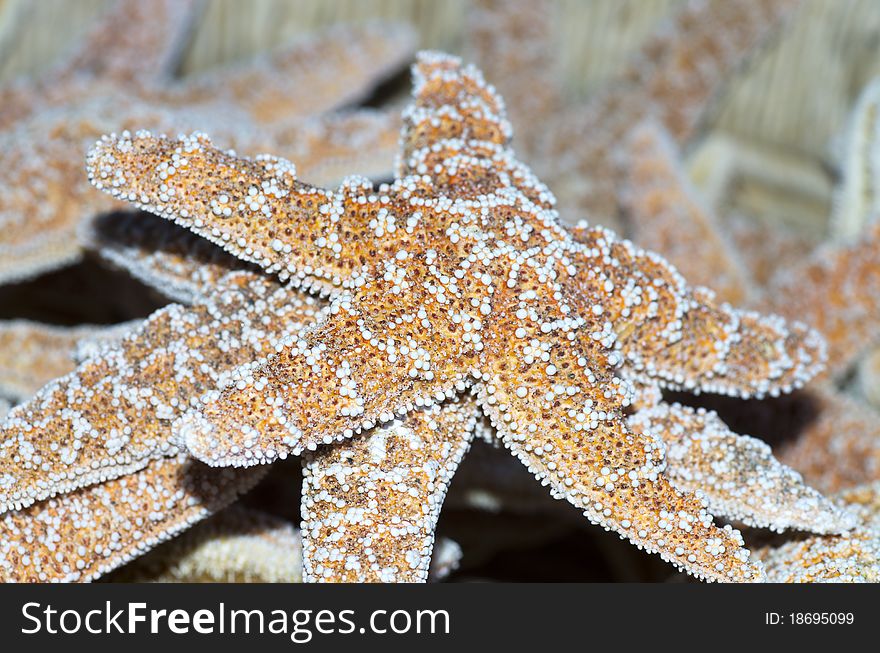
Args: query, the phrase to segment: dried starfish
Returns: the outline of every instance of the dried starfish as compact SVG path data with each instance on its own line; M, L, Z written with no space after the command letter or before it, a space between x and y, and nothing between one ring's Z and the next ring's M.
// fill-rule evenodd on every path
M582 229L572 237L558 224L551 194L506 148L510 133L501 101L476 70L441 54L422 54L415 69L415 103L406 113L397 180L374 189L366 180L353 179L331 192L297 182L290 162L266 156L251 160L217 150L203 134L173 140L144 133L104 138L88 158L90 176L96 186L183 225L294 286L315 279L336 289L323 320L289 338L266 342L265 355L218 379L219 390L205 393L172 428L191 454L213 465L250 466L309 451L306 512L313 511L304 534L305 568L315 578L400 579L403 572L421 574L438 498L466 446L465 432L435 450L419 445L401 459L416 424L396 425L395 416L414 417L442 402L432 430L446 440L445 420L467 423L468 389L505 444L530 470L596 522L700 576L720 580L759 579L736 530L715 527L703 501L672 486L663 472L664 445L657 437L629 433L623 415L633 393L627 380L753 396L787 391L809 379L821 365L822 340L802 327L715 305L708 290L691 290L668 264L601 229ZM369 508L370 495L350 491L360 483L381 488L392 523L406 524L397 530L380 522L354 527L347 516ZM346 544L308 539L329 531ZM406 478L398 499L389 491ZM365 433L382 422L385 434ZM337 470L345 480L327 484ZM625 378L614 371L623 362Z
M224 145L250 151L274 147L301 158L306 168L312 160L325 166L315 174L335 183L334 166L354 167L364 174L387 174L400 124L387 113L353 112L329 117L325 114L366 95L381 80L411 56L414 41L408 29L394 25L341 26L252 63L182 80L172 79L173 68L198 4L191 2L120 0L66 62L36 82L21 81L1 91L0 124L3 128L4 193L0 198L0 282L20 279L76 261L83 247L76 237L78 224L115 205L86 185L79 168L87 146L101 133L124 129L127 122L173 133L211 124ZM137 24L138 39L130 39L130 24Z
M302 542L300 532L289 523L277 517L242 507L236 504L225 509L186 532L183 536L166 543L114 575L113 581L152 582L275 582L302 583Z
M106 327L90 326L68 327L56 327L24 320L0 322L0 395L15 401L26 399L51 380L71 372L86 356L81 350L109 341L115 341L135 325L128 323Z
M848 488L880 479L880 415L871 407L853 397L832 389L809 392L810 406L817 414L802 430L796 439L781 446L777 453L780 459L804 475L810 485L828 493L835 493Z
M303 583L302 562L302 540L300 531L283 519L235 504L225 509L191 529L182 536L162 545L110 577L113 582L244 582ZM461 548L449 538L441 538L436 545L429 576L433 581L442 580L457 568L461 555Z
M876 144L876 84L870 85L857 105L848 134L844 173L835 220L838 232L846 225L867 225L857 240L848 233L817 249L807 260L792 266L781 265L782 271L772 275L750 269L752 280L768 280L762 303L765 309L806 320L829 337L829 368L825 387L806 393L815 414L793 442L784 444L779 451L780 460L803 473L809 483L823 491L835 492L880 479L880 436L877 413L855 398L842 393L832 382L845 377L876 339L877 307L877 239L880 232L873 220ZM877 580L878 538L875 519L867 529L863 526L850 535L816 537L764 549L760 557L767 563L769 580L808 582L823 580ZM752 225L749 236L785 245L797 252L805 251L805 245L786 234ZM693 266L711 265L716 248L697 248L691 251ZM705 229L708 223L682 211L677 230ZM727 237L716 223L711 240L730 252ZM676 449L668 442L667 451L670 479L674 482ZM773 255L773 267L779 265L779 251L764 248ZM630 419L637 424L645 419L639 412ZM762 262L761 256L749 255L750 262ZM652 165L633 156L634 164ZM841 498L846 504L854 501L844 493ZM661 242L657 247L662 253L666 246ZM719 513L725 510L712 506Z
M627 138L624 157L626 161L622 194L624 211L633 218L627 221L629 237L645 248L663 253L685 277L696 283L712 287L726 302L741 303L747 299L748 282L742 264L728 248L711 211L703 202L687 177L674 144L663 128L653 123L644 123L634 128ZM701 252L699 257L692 256L695 243Z
M764 562L770 582L880 582L880 489L880 484L875 482L841 492L838 497L841 502L857 513L862 522L859 528L847 535L835 537L814 537L788 542L775 547L771 546L758 550L757 554Z
M541 126L542 136L532 138L530 152L540 171L559 195L561 212L616 227L620 211L621 181L614 155L630 130L649 118L661 124L680 148L692 142L725 81L773 34L799 3L795 0L702 0L687 2L655 30L619 77L604 85L584 102L566 101L560 83L552 81L553 5L549 2L502 2L487 0L480 2L468 38L477 60L513 104L514 126ZM551 106L554 120L545 120Z

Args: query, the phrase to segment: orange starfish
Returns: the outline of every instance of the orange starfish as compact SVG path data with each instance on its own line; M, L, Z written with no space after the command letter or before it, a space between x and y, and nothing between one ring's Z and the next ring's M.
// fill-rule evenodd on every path
M675 487L665 473L663 440L628 429L623 413L633 398L631 382L709 389L744 397L784 392L807 381L821 365L822 341L810 330L715 304L707 290L691 290L669 264L602 229L581 228L572 236L558 224L551 193L512 154L501 101L477 71L441 54L422 54L416 67L416 103L406 112L398 179L377 189L363 179L350 179L334 192L299 183L289 161L265 156L252 160L217 150L203 134L174 140L145 133L104 138L89 156L89 173L96 186L179 223L294 286L314 281L334 290L330 307L316 324L290 336L265 341L263 356L218 378L218 390L204 393L172 427L177 443L211 465L251 466L307 451L310 494L306 496L305 567L309 579L400 578L404 570L423 570L439 501L466 444L476 406L490 417L505 445L556 493L579 507L592 520L700 576L724 581L761 578L735 530L714 527L704 500ZM812 529L835 531L849 526L831 505L814 495ZM361 485L388 499L380 515L371 510L372 492L352 492ZM755 449L752 472L761 478L771 460ZM125 473L120 461L99 456L107 473ZM22 504L34 498L15 480Z

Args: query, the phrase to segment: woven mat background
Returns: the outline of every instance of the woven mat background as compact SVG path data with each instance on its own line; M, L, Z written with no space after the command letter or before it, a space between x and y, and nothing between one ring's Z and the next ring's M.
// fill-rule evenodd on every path
M838 128L854 96L869 77L880 72L880 4L874 0L807 0L789 29L742 78L734 80L718 116L718 126L738 136L818 157L824 157L828 142ZM210 0L187 53L182 72L200 70L270 48L323 25L341 21L361 21L375 16L405 20L419 28L423 46L457 51L460 47L466 0ZM682 0L560 0L562 19L558 28L558 64L568 80L573 94L583 94L619 69L622 60L638 44L654 23ZM107 0L0 0L0 80L41 69L64 51L106 4Z

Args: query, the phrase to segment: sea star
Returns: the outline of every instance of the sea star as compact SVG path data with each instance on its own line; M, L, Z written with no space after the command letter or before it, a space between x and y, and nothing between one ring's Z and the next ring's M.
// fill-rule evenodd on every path
M250 149L278 148L303 161L346 166L368 174L390 173L387 162L392 156L399 127L395 114L370 110L328 114L366 95L376 84L411 57L414 39L407 27L393 24L338 27L253 62L181 80L173 78L173 70L201 3L166 0L119 0L64 62L36 81L22 80L0 89L0 128L2 132L4 194L0 195L0 282L19 280L67 264L80 258L84 244L77 237L78 226L95 215L119 206L89 187L81 175L81 159L88 145L100 134L134 124L172 133L210 124L226 146ZM338 180L332 167L311 171L328 182ZM131 25L137 25L137 38L132 38Z
M764 247L748 253L747 260L759 269L746 271L751 284L764 279L765 286L749 293L763 309L802 319L823 332L829 343L828 367L819 387L802 393L811 413L793 441L781 444L777 455L786 463L803 474L809 483L825 492L839 492L842 503L851 504L847 488L876 482L880 475L880 433L877 412L842 387L863 356L876 343L878 270L877 245L880 232L872 218L876 206L873 191L876 174L876 98L880 84L869 84L853 111L845 145L843 175L832 220L832 240L790 266L779 262L780 251ZM769 577L776 580L861 580L877 578L876 552L880 538L876 531L876 521L861 515L863 523L853 536L815 538L767 549L761 556L770 564ZM784 245L783 251L804 252L804 243L786 232L752 224L749 242L760 240ZM706 222L694 222L692 213L680 211L671 213L673 230L684 231L704 227ZM721 224L713 223L713 239L730 253L730 241ZM709 264L702 249L692 251L693 265ZM642 212L643 231L650 231L652 212ZM657 168L650 155L642 165ZM774 275L764 274L765 269L779 267ZM862 233L854 237L852 229L861 225Z
M627 134L646 120L660 124L678 148L689 146L699 134L712 105L731 76L772 36L800 4L797 0L694 0L684 3L662 22L632 57L623 72L582 101L568 99L560 81L553 79L554 5L550 2L480 0L472 17L467 42L473 55L511 104L514 126L528 127L534 132L527 142L529 154L541 174L559 196L562 215L585 216L613 228L621 227L623 190L617 152L627 141ZM717 286L718 279L709 276L724 260L699 273L707 275L693 281L710 284L716 291L734 291L723 299L735 302L742 300L741 288ZM688 258L676 257L669 261L685 269ZM724 275L735 277L740 273L734 265ZM678 239L687 239L689 235L678 233Z
M180 223L294 285L313 278L336 289L328 310L315 325L283 339L265 341L264 356L218 379L221 390L209 392L173 425L179 442L210 463L248 466L308 450L305 506L305 570L310 579L399 578L402 570L425 570L434 520L448 480L465 448L476 405L490 416L504 442L536 475L598 522L696 574L723 581L760 578L735 530L715 528L702 500L672 486L663 471L664 446L659 438L629 432L622 413L633 397L630 382L710 389L745 396L788 391L813 375L821 362L821 340L811 331L715 305L708 290L688 290L682 278L663 261L600 229L582 229L573 237L558 225L551 194L505 147L510 134L500 99L476 71L447 56L423 53L416 68L416 103L406 112L398 179L375 190L366 180L351 179L334 192L295 182L291 163L268 156L251 160L218 151L203 134L174 140L143 133L105 138L89 156L90 176L97 186ZM846 527L838 514L814 494L813 505L823 514L813 528L835 530ZM121 463L102 456L106 476L124 473ZM19 487L18 503L28 503L41 493ZM388 498L381 513L375 509L373 496ZM375 515L376 522L352 520L357 513ZM314 537L333 532L332 544ZM27 417L20 409L7 424ZM356 436L382 422L379 431Z
M779 454L784 461L804 474L809 482L824 491L833 492L880 479L880 432L876 410L858 396L841 390L855 370L863 370L870 351L876 345L880 306L878 302L878 242L880 231L872 217L876 212L876 199L873 193L877 152L876 127L876 105L880 85L875 81L867 86L853 109L843 147L841 183L835 193L836 199L830 222L829 242L822 244L793 264L779 263L780 250L761 249L749 253L749 261L759 267L759 274L750 271L754 280L765 279L765 286L753 294L761 308L804 320L822 332L829 345L828 367L823 377L823 386L808 393L810 406L815 415L801 431L795 440L780 447ZM806 247L799 239L791 246L792 235L788 231L752 224L750 240L784 244L795 251L803 251ZM776 270L774 275L760 274L767 267ZM687 222L681 222L678 228L688 229ZM722 241L730 242L721 230Z
M133 328L134 323L125 323L108 327L82 326L68 328L52 326L24 320L0 321L0 395L11 401L21 401L30 397L40 388L53 379L67 374L88 357L91 348L101 342L118 340L123 334Z
M848 489L839 493L836 498L859 515L862 525L851 533L841 536L815 536L788 542L775 546L768 546L758 550L757 554L764 562L769 582L880 582L880 489L880 483L875 482Z
M240 505L233 505L192 528L180 537L162 545L109 577L112 582L273 582L299 583L303 581L301 531L284 519ZM428 579L438 582L455 570L461 555L461 548L449 538L441 538L436 544Z
M586 214L592 220L623 227L630 238L644 248L662 253L690 282L711 287L723 301L744 302L753 291L739 256L719 237L716 217L691 184L683 168L678 146L696 141L710 105L728 79L789 16L797 4L787 0L723 3L710 0L685 3L658 27L631 59L621 78L610 81L583 102L570 99L554 76L554 4L550 2L479 0L470 18L467 47L504 92L513 125L529 126L531 136L524 145L539 171L561 199L563 217ZM511 497L522 495L508 486L504 491ZM683 89L682 94L665 92L667 88Z

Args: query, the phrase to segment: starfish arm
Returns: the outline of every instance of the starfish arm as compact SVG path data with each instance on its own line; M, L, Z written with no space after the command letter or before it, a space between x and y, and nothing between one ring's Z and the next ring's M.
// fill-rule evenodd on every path
M630 129L649 116L660 121L680 146L691 140L706 118L712 100L717 97L724 84L761 43L765 42L798 5L799 0L710 0L684 3L683 8L664 22L638 51L619 80L606 86L582 105L567 107L549 126L540 152L560 199L561 211L579 218L583 216L615 228L618 216L621 178L614 160L616 151Z
M300 530L281 518L233 504L168 542L162 544L112 574L108 579L113 582L201 583L207 582L282 583L303 583L302 536ZM447 538L439 538L436 543L429 573L429 580L441 580L457 568L461 555L461 549L457 543Z
M114 0L109 10L104 13L77 46L51 74L54 79L62 81L69 78L83 75L133 87L164 81L174 73L196 19L198 2L194 0Z
M153 461L148 466L128 476L111 480L47 500L24 509L0 515L0 577L5 582L87 582L115 569L226 505L258 482L263 470L212 470L182 455Z
M15 130L2 136L4 166L0 172L0 181L5 189L0 198L0 282L17 280L69 264L81 257L84 244L81 239L84 228L93 217L120 207L116 201L92 188L82 170L82 154L101 132L133 125L145 125L158 130L167 130L208 123L231 146L245 146L256 137L247 123L241 121L242 115L228 108L214 105L204 108L204 116L198 112L174 111L125 96L98 94L71 107L41 112Z
M327 186L337 184L347 176L357 175L372 179L387 179L391 177L401 128L401 119L399 109L395 108L386 110L362 109L350 110L317 116L305 120L299 119L279 122L265 128L266 139L259 148L248 144L251 149L268 149L275 148L286 153L296 164L301 175L317 185Z
M662 403L653 408L637 411L626 422L633 433L659 435L666 445L666 475L670 482L681 490L692 492L702 491L712 512L754 527L782 530L793 529L822 533L841 533L854 527L853 520L832 502L805 484L800 475L774 458L768 445L758 439L732 433L714 412L673 404Z
M458 464L470 445L478 410L469 397L409 413L405 417L350 439L341 445L321 448L305 455L302 510L303 522L304 579L308 582L423 582L427 580L434 542L434 531L446 491Z
M187 230L148 214L134 213L104 215L89 223L83 238L102 259L124 270L143 283L173 300L184 304L203 303L220 288L230 272L252 268L219 247Z
M678 143L684 143L692 138L706 116L707 109L728 79L776 32L801 4L800 0L710 0L687 3L642 46L625 74L628 80L640 85L652 114L660 118Z
M770 582L801 583L826 582L880 582L880 536L877 529L880 524L880 484L875 481L839 492L834 498L860 520L859 528L850 533L839 537L819 536L787 542L777 546L766 546L755 552L764 561Z
M505 115L504 102L491 86L486 83L480 71L473 66L463 66L460 59L440 53L420 52L412 69L413 81L413 101L404 111L400 143L401 153L398 163L397 178L404 178L411 174L424 174L429 171L426 164L423 170L417 169L422 157L414 157L414 153L452 141L461 145L461 154L467 155L472 144L506 145L512 136L512 128Z
M367 97L380 82L397 72L410 60L415 50L416 36L412 28L402 23L374 22L360 25L337 25L276 52L257 57L254 61L203 74L182 83L168 94L167 100L174 104L190 104L218 99L235 104L246 110L258 123L267 124L296 116L315 115L353 104Z
M161 545L117 572L110 578L114 582L128 582L193 583L197 582L302 583L302 541L300 531L290 523L278 517L233 504L190 529L179 537Z
M796 439L782 444L777 454L781 461L802 473L809 483L824 492L837 492L844 488L880 479L880 414L862 402L853 399L844 394L826 388L808 393L810 409L813 416L799 432Z
M92 215L112 207L114 203L96 193L82 182L81 157L81 142L64 134L48 139L43 135L25 131L2 136L3 166L0 176L4 191L0 197L0 283L19 281L73 263L81 257L81 247L76 236L76 227L84 215Z
M352 436L419 406L430 405L464 389L469 362L480 348L478 310L471 307L468 294L452 286L451 280L433 274L423 261L394 259L387 262L383 276L357 283L357 291L334 298L323 321L277 344L274 350L225 376L217 391L205 395L200 405L174 426L192 454L210 465L247 465L262 464Z
M95 326L59 327L23 320L0 321L0 394L17 401L26 399L51 380L71 372L77 366L80 342L97 344L117 340L132 324L105 327Z
M755 552L763 562L769 583L805 583L828 582L850 583L863 582L880 583L880 537L872 530L859 530L850 535L839 537L811 537L803 540L787 542L777 547L761 549Z
M514 341L504 338L487 342L488 360L481 374L478 399L505 444L539 480L550 485L553 494L582 509L589 520L630 539L633 543L696 575L713 580L758 580L763 576L759 566L752 563L738 531L715 527L702 499L676 489L663 474L663 443L658 439L628 432L622 414L628 395L625 384L612 375L614 354L582 328L571 339L564 333L543 336L535 329ZM537 359L534 352L549 354Z
M749 293L745 271L730 246L724 239L714 216L698 195L682 166L679 154L668 133L659 124L648 122L635 128L626 141L623 204L629 236L640 246L663 255L691 283L711 287L723 302L742 303Z
M377 263L381 256L371 253L374 247L388 248L378 241L379 222L394 227L394 208L388 198L374 198L372 185L364 179L349 179L336 191L327 191L298 182L294 168L287 160L270 157L245 158L214 148L209 139L200 133L174 140L140 131L137 135L105 136L89 155L87 165L92 183L115 196L130 200L139 207L180 224L237 256L297 285L315 279L341 287L362 265Z
M829 364L827 374L835 379L846 373L861 354L877 341L877 325L880 320L880 267L877 252L880 245L880 223L868 227L856 241L844 245L830 244L819 247L810 258L794 268L778 274L771 288L765 293L764 306L789 318L801 320L818 330L827 339Z
M763 293L776 284L776 275L782 274L787 270L801 266L804 260L809 259L816 247L815 237L791 227L780 224L769 225L741 213L732 213L725 216L724 229L757 291L750 299L749 305L760 305L764 300Z
M36 501L141 469L153 458L174 454L178 447L171 439L170 425L194 397L214 387L222 373L263 353L272 341L292 333L315 317L314 303L276 285L250 275L237 274L209 304L188 309L175 304L156 312L118 345L105 348L74 371L42 388L33 399L14 408L0 427L0 512L25 507Z
M82 241L110 263L126 270L136 278L176 301L191 303L211 293L229 271L246 267L241 261L218 246L187 230L150 216L125 214L105 216L89 222L80 231ZM392 116L390 112L353 111L348 113L318 118L284 126L278 125L269 130L269 140L280 143L283 150L294 152L298 162L314 175L328 180L337 177L340 169L346 167L374 173L390 170L399 130L399 116ZM338 292L331 283L307 276L300 287L323 295Z
M797 322L788 323L777 317L736 310L725 304L717 305L711 292L703 288L690 289L678 271L657 255L641 250L607 230L579 225L571 230L573 238L585 248L575 252L577 282L589 296L606 296L602 309L617 336L630 375L636 380L654 381L666 388L712 392L745 397L779 394L800 386L819 372L825 360L824 342L818 334Z
M456 197L460 200L471 200L516 189L540 208L553 208L556 199L546 186L524 165L517 159L507 145L512 135L512 129L506 117L503 100L484 79L481 72L473 66L463 66L460 59L439 53L421 52L413 68L414 86L414 101L404 110L399 153L396 166L397 175L410 198Z
M488 79L492 80L506 100L508 114L514 127L528 139L533 135L536 139L541 130L532 130L531 126L540 123L558 111L561 103L561 85L554 75L553 47L554 3L543 0L481 0L475 2L466 22L467 30L465 41L471 51L470 58L478 63ZM533 144L519 140L529 150L533 149Z

